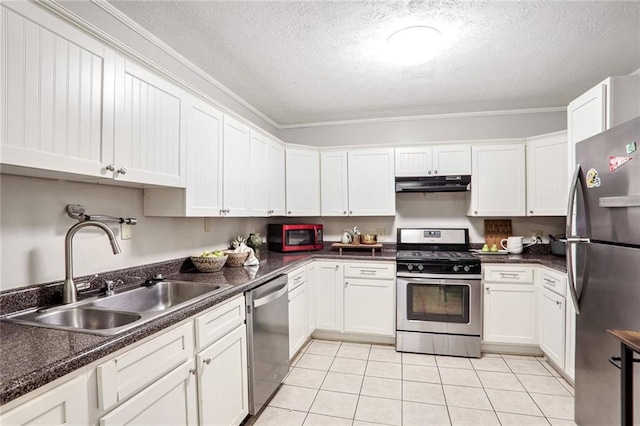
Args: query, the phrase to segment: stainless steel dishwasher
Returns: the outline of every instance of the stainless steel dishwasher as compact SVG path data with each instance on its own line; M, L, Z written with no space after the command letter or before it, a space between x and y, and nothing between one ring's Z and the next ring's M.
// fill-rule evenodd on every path
M282 275L246 293L248 347L249 391L249 414L256 415L266 404L279 387L289 370L289 338L288 305L288 275Z

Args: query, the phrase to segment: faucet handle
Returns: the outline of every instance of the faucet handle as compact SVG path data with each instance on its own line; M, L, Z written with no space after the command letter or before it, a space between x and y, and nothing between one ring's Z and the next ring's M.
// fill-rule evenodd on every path
M90 288L92 282L94 281L98 278L98 274L95 274L90 280L85 282L77 283L76 284L77 291L80 291L85 290Z

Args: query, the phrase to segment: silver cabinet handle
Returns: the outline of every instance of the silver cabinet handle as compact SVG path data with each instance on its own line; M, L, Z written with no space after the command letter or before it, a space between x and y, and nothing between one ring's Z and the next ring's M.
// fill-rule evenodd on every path
M487 293L490 293L490 289L491 288L487 287L485 289Z
M112 164L110 164L104 168L108 171L113 171L111 172L115 171L115 166Z
M346 215L347 213L347 211L343 211L343 214Z
M549 277L544 277L544 281L555 286L555 285L557 281L553 279L547 278Z
M339 265L337 265L336 264L335 269L339 269Z
M502 273L502 272L498 274L500 274L501 278L507 278L520 279L519 274L515 273Z
M377 271L375 270L371 270L361 269L360 272L361 275L376 275L377 273Z
M559 301L556 301L556 304L559 306L563 303Z
M533 210L529 210L529 213L532 214L535 212Z
M430 175L431 175L432 171L430 170L429 169L427 173Z
M211 358L206 358L208 359L204 359L203 362L204 364L208 365L210 364L212 360Z
M349 283L347 282L345 282L345 287L349 285Z
M292 212L293 211L288 211L287 214L291 214Z
M196 375L197 370L194 368L189 369L189 374Z
M352 214L354 213L351 211L349 211L350 216Z
M477 210L473 212L475 213L473 214L476 214L477 216L478 212Z
M434 170L434 174L437 174L438 172L438 170Z
M127 171L125 167L123 167L119 168L116 172L118 174L124 175L128 172Z

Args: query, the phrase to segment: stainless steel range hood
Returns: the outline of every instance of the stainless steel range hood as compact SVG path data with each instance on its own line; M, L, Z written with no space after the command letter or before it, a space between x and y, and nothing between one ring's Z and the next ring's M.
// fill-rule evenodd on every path
M403 192L454 192L467 191L470 189L471 175L452 175L450 176L416 177L396 177L395 183L396 193Z

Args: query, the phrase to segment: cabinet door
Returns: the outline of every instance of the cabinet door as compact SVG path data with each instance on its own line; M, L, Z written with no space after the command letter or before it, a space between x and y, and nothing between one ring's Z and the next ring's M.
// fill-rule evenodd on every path
M387 215L392 216L396 215L395 202L396 195L395 188L393 152L392 147L382 149L356 150L348 152L349 215L358 216L382 216Z
M187 129L187 184L185 200L186 204L185 212L187 216L218 216L222 207L222 148L223 114L212 106L194 97L190 97L187 120L188 124Z
M156 74L127 58L118 55L116 59L115 112L115 145L114 178L124 181L164 186L185 187L186 179L186 123L187 107L184 101L186 95L183 90Z
M271 140L267 149L269 197L269 216L284 216L286 211L285 188L286 184L285 167L285 150L283 146Z
M484 302L483 341L491 343L510 343L538 345L539 341L538 337L537 290L534 285L506 284L484 284Z
M117 426L126 424L143 425L198 425L196 390L196 380L194 375L195 369L193 359L179 366L114 410L100 419L100 426Z
M433 148L433 175L471 175L471 145L435 145Z
M46 425L50 426L59 425L78 425L89 424L89 414L88 387L86 377L83 375L59 386L33 399L24 403L0 416L0 425Z
M342 331L343 319L343 265L339 263L332 263L318 262L315 267L316 271L316 329L320 330L337 331Z
M200 425L239 425L248 414L248 382L247 367L246 326L242 325L201 352L196 358L198 373L198 385Z
M395 288L393 280L384 280L353 278L346 278L344 290L344 331L350 333L357 333L387 336L395 336Z
M568 125L567 129L568 139L568 147L569 173L573 173L573 169L575 165L575 145L580 141L600 133L606 129L606 112L605 108L606 100L606 84L598 84L568 104L567 115Z
M322 216L344 216L348 215L349 194L348 191L348 176L347 151L338 151L336 152L322 152L320 157L321 159L321 200Z
M320 216L320 167L319 154L317 150L299 149L286 149L286 194L287 216Z
M476 216L525 216L525 145L518 143L504 145L472 146L472 158L471 215Z
M527 216L566 216L568 191L567 148L566 131L527 139Z
M576 315L575 308L572 302L569 298L566 304L565 330L566 334L565 358L564 371L573 381L575 377L576 329L575 331L576 323Z
M565 298L562 297L545 288L542 291L542 319L541 342L541 348L548 357L561 368L564 368L565 359L564 355L565 349Z
M268 216L269 206L269 190L268 155L268 147L269 141L265 136L251 129L249 172L250 179L249 190L249 196L250 216L263 217Z
M307 331L307 304L306 283L303 283L290 292L288 296L289 332L289 354L291 360L296 353L302 346L306 339Z
M306 266L307 276L306 284L307 298L307 331L306 336L308 337L312 335L316 328L316 286L315 263L312 263Z
M0 100L1 164L112 179L112 173L105 169L113 160L113 125L115 56L113 51L85 33L30 2L4 2L0 7L0 73L0 86L4 89Z
M223 180L223 208L226 216L247 216L249 211L249 173L250 131L249 127L227 115L224 116L223 144L224 179Z
M432 147L415 147L395 148L395 177L411 177L432 175Z

